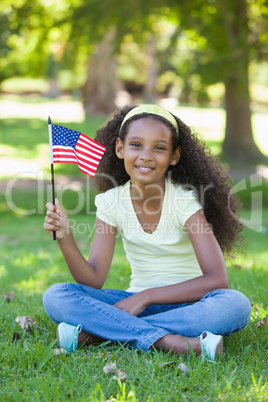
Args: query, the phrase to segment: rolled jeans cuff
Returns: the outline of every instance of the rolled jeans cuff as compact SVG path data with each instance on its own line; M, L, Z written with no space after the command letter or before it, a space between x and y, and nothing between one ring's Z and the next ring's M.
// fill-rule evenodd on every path
M144 351L148 351L153 344L158 340L163 337L169 334L169 332L163 329L159 329L156 333L147 337L140 343L139 348L143 350Z

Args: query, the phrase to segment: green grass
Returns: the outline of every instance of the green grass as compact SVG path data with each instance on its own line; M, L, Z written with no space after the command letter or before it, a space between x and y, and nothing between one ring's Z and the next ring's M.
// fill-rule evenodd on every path
M11 158L19 158L21 165L21 172L25 171L24 166L24 161L32 161L36 160L38 164L42 163L40 169L47 174L50 172L49 149L48 130L47 122L40 119L23 119L12 118L0 120L0 157L7 156ZM93 139L97 130L105 122L105 118L93 117L92 118L82 123L78 123L74 122L70 123L53 122L57 124L69 127L68 128L82 132ZM78 170L77 165L73 164L55 164L55 171L58 175L62 175L84 177L85 175ZM41 162L45 160L45 164Z
M250 324L241 332L225 339L225 352L221 359L214 363L193 357L175 357L170 354L152 351L145 353L108 344L100 347L83 347L75 354L54 355L56 326L47 317L42 306L42 294L53 283L72 280L58 247L42 228L43 215L22 216L11 212L2 215L0 233L1 244L0 259L0 317L1 321L0 334L1 343L0 372L0 401L33 401L62 400L105 401L113 397L118 401L176 401L180 400L213 401L217 400L230 401L265 401L268 389L267 351L268 327L258 328L255 324L268 314L267 264L268 257L267 246L267 234L245 230L245 239L244 254L239 254L232 260L227 260L231 287L244 292L252 302L253 306ZM118 238L112 266L105 287L128 288L130 270L123 251L122 242ZM78 245L86 258L89 252L95 217L81 214L71 217L75 220L74 231ZM124 370L128 376L124 384L112 378L112 374L105 374L102 369L107 363L116 361L118 368ZM38 321L39 327L28 333L22 330L14 320L19 315L32 316ZM178 366L181 361L187 365L190 371L189 376L181 373ZM264 210L263 227L268 227L268 210ZM9 302L3 296L10 292L15 292L15 298ZM20 339L12 342L13 333L19 333ZM245 217L249 218L249 212L245 212Z

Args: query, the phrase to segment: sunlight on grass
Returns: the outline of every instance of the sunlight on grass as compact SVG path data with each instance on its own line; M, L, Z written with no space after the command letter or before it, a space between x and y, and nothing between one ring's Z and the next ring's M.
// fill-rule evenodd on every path
M4 91L16 93L16 92L31 91L36 91L45 92L49 90L49 84L47 80L40 78L41 79L36 78L32 78L26 77L28 78L20 77L12 77L14 78L7 79L3 81L2 86L2 90Z
M221 109L203 108L197 107L178 107L172 111L187 124L191 127L193 131L199 133L205 140L209 140L222 141L224 137L225 111Z
M6 267L2 265L1 267L0 265L0 278L5 278L3 277L7 276L7 271Z
M7 119L0 122L0 176L5 177L22 174L26 177L37 178L38 172L42 171L46 172L50 172L50 157L49 152L48 129L46 121L32 119ZM70 122L69 128L82 132L89 136L94 137L96 130L104 123L104 118L97 117L94 117L81 123ZM63 174L79 174L78 166L69 166L58 164L56 169ZM84 176L81 172L80 176Z
M2 118L16 118L39 119L47 121L48 114L52 117L52 122L59 124L67 122L73 122L82 123L85 118L81 101L74 101L70 98L60 97L53 101L42 99L42 103L38 103L34 100L31 104L31 98L25 98L25 100L19 97L11 98L7 97L0 101L1 115ZM217 108L187 107L180 106L176 107L172 107L171 110L195 131L201 134L205 140L212 140L222 141L224 137L225 117L225 109ZM264 152L268 153L268 149L266 128L268 123L268 118L267 113L261 113L255 112L252 121L256 140L259 146L263 148Z
M268 155L268 135L267 131L268 117L267 113L263 114L255 113L257 114L253 114L252 120L254 135L255 142L262 152Z
M253 303L252 307L251 318L254 322L258 322L258 321L267 315L268 315L268 309L264 307L264 304L262 303Z
M0 166L0 177L9 177L23 172L27 172L32 175L39 170L49 171L49 150L47 126L46 122L48 114L50 114L54 123L63 124L68 123L72 126L68 127L83 132L87 135L94 137L97 128L101 127L103 123L106 119L93 117L85 122L81 102L63 99L41 103L26 103L18 98L13 99L4 99L0 101L1 113L1 117L6 120L2 120L2 139L0 135L0 153L1 157ZM221 151L221 144L224 137L225 115L225 111L221 109L189 107L183 107L179 106L171 110L191 127L193 131L199 133L209 145L213 153L217 156ZM261 150L268 155L268 136L265 129L268 125L268 115L263 113L254 113L252 121L254 132L254 136L256 143ZM61 174L69 174L73 172L74 168L70 166L64 168L60 167ZM18 118L25 118L28 120L18 120Z
M69 272L63 272L61 267L55 262L50 260L51 261L47 261L47 268L38 269L34 274L19 282L14 284L15 289L19 290L23 293L31 295L36 294L44 293L45 290L49 287L48 283L52 281L58 282L61 281L65 281L68 276L70 281L73 279L69 276ZM38 264L34 264L35 267ZM48 280L49 277L49 281Z
M27 118L29 119L34 118L38 118L46 121L50 115L53 123L60 122L83 122L85 117L81 101L73 101L72 99L63 97L57 99L57 102L50 101L40 104L33 101L32 103L26 103L22 102L12 99L0 100L1 117L4 118Z

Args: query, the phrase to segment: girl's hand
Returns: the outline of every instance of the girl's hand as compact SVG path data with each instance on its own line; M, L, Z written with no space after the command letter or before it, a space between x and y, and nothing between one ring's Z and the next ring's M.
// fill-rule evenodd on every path
M47 213L45 219L43 227L52 238L53 236L53 231L57 232L56 233L56 239L60 241L68 237L71 233L70 225L69 221L68 216L59 203L57 199L55 201L55 206L51 203L46 204L47 209Z
M142 293L143 292L141 292L130 296L120 301L113 305L116 307L133 315L137 316L145 310L148 306Z

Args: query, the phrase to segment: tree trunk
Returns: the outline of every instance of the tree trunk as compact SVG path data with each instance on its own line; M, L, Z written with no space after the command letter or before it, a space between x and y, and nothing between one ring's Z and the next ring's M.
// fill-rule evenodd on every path
M102 42L98 44L95 52L89 59L87 77L86 81L82 89L83 105L86 116L94 114L105 114L113 112L115 108L115 100L117 91L120 89L119 82L116 73L116 63L113 46L113 42L115 37L115 29L110 29L102 40Z
M156 101L157 93L156 86L157 88L157 62L156 57L155 40L153 36L152 34L148 41L148 64L146 80L144 88L144 96L145 102L149 103L153 103Z
M59 69L58 64L55 60L53 56L50 56L47 68L47 71L49 83L49 89L47 93L46 94L47 97L51 98L55 98L61 95L61 91L58 84L58 73Z
M247 64L241 63L239 68L228 75L225 84L225 98L226 120L225 138L223 144L223 151L228 159L237 161L238 162L255 162L263 157L256 145L253 138L251 119L250 101L248 89Z
M61 91L59 87L57 78L49 78L49 89L47 93L46 94L47 97L51 98L55 98L60 96L61 95Z
M249 89L248 70L249 61L248 51L249 45L248 41L249 31L248 27L247 4L245 0L220 0L223 20L225 28L227 42L232 55L229 61L229 67L225 79L225 92L226 122L225 140L224 138L223 150L228 159L240 162L255 162L259 160L263 160L264 156L259 150L254 142L252 130Z

